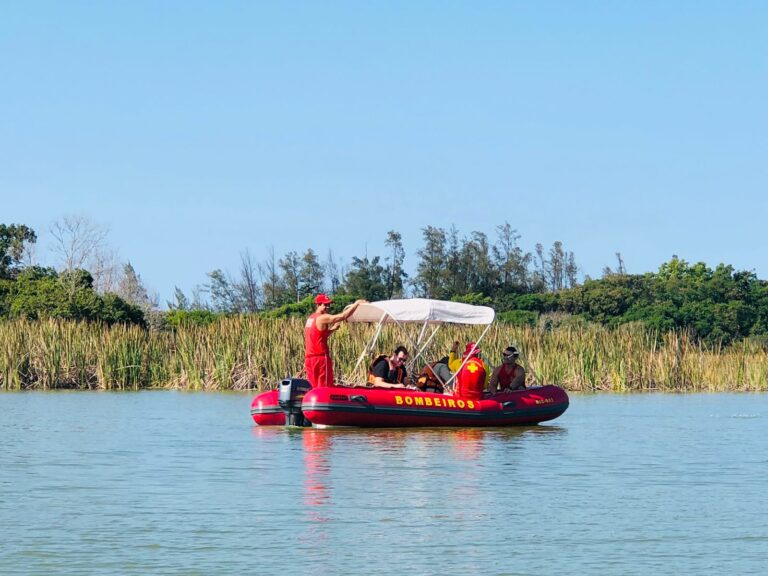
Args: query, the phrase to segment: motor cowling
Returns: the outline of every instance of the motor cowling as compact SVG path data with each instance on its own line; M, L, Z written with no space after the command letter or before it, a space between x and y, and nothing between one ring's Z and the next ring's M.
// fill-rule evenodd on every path
M305 394L312 389L310 382L304 379L296 378L287 378L282 380L279 387L278 404L285 413L287 426L310 426L311 424L304 416L302 409L302 402Z

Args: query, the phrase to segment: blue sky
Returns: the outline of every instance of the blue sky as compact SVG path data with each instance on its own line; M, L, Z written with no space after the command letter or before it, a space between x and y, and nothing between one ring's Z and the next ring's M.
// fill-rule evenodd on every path
M277 255L312 248L323 257L330 249L340 258L382 254L388 229L403 234L407 268L414 267L424 225L457 227L464 235L478 229L493 237L495 226L508 221L521 235L520 245L527 250L561 240L585 273L596 277L621 251L629 272L652 271L674 254L691 261L726 262L768 278L768 261L763 240L768 212L768 4L764 2L514 2L193 2L46 2L30 1L0 4L0 223L25 223L39 232L39 259L46 261L50 222L69 214L84 215L110 228L109 241L165 302L176 284L187 292L216 267L234 272L246 247L260 261L272 245Z

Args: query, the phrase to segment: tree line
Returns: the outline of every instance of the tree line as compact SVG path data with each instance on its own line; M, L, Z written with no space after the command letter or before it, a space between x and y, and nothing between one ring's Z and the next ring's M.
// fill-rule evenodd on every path
M248 250L241 255L241 265L237 274L233 275L218 269L208 273L209 281L190 298L177 288L173 301L167 303L170 309L186 309L207 308L215 312L236 313L269 311L300 302L321 291L362 298L372 301L411 296L442 299L471 299L478 295L498 299L510 294L537 293L575 287L578 283L578 270L573 252L568 252L558 240L548 250L537 243L535 253L524 252L518 243L520 236L508 223L496 227L496 234L493 239L483 232L475 231L463 237L455 226L447 229L427 225L422 231L423 247L417 251L418 261L412 278L404 268L405 252L400 232L388 231L384 244L386 252L383 256L353 256L347 266L338 262L331 253L322 261L314 250L309 248L302 254L292 251L278 259L272 249L264 262L255 262ZM206 303L200 296L204 294L210 296Z
M0 224L0 318L21 318L34 319L55 318L104 322L109 324L122 323L148 325L148 317L156 306L147 293L139 276L129 262L124 263L119 275L115 265L104 266L103 252L98 249L102 239L102 231L80 217L59 221L52 226L52 234L58 240L54 249L62 255L63 263L60 268L38 266L34 261L33 248L38 239L35 231L26 225ZM88 264L96 273L85 270Z
M346 264L330 253L322 259L311 247L302 253L292 251L279 257L272 248L264 261L257 261L248 250L241 253L239 269L234 273L217 269L206 274L206 281L187 295L178 287L163 313L129 262L114 267L104 255L102 230L86 220L74 218L57 223L53 229L61 261L57 268L35 266L27 254L37 239L35 232L24 225L0 225L0 317L44 318L51 317L146 324L156 327L173 326L186 322L207 323L222 315L257 314L276 317L307 314L312 308L312 296L321 291L333 293L340 305L361 297L372 301L403 297L427 297L494 306L501 321L517 324L541 324L544 328L559 323L592 322L612 326L635 321L660 332L682 328L703 341L728 343L749 337L768 341L768 284L749 271L738 271L725 263L713 268L674 257L655 272L628 274L619 253L615 269L606 266L600 279L580 278L575 256L558 240L548 248L539 243L531 253L520 248L520 235L507 223L496 226L492 237L476 230L465 236L456 228L424 227L412 276L405 271L406 252L399 231L388 231L383 255L353 256Z

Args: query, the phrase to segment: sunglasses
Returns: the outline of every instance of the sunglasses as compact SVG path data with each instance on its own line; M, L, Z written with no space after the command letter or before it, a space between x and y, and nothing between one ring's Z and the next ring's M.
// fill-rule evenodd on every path
M407 357L403 357L399 356L395 358L396 361L400 363L405 363L403 362L407 361Z

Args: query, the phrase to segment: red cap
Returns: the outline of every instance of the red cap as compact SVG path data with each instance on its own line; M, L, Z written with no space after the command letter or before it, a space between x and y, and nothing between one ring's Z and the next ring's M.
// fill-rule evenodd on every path
M314 301L316 305L325 304L330 304L334 301L325 294L318 294L315 299Z
M464 353L464 356L468 356L474 347L475 348L473 354L474 355L479 353L480 351L479 347L476 347L476 343L474 342L470 342L466 344L466 345Z

